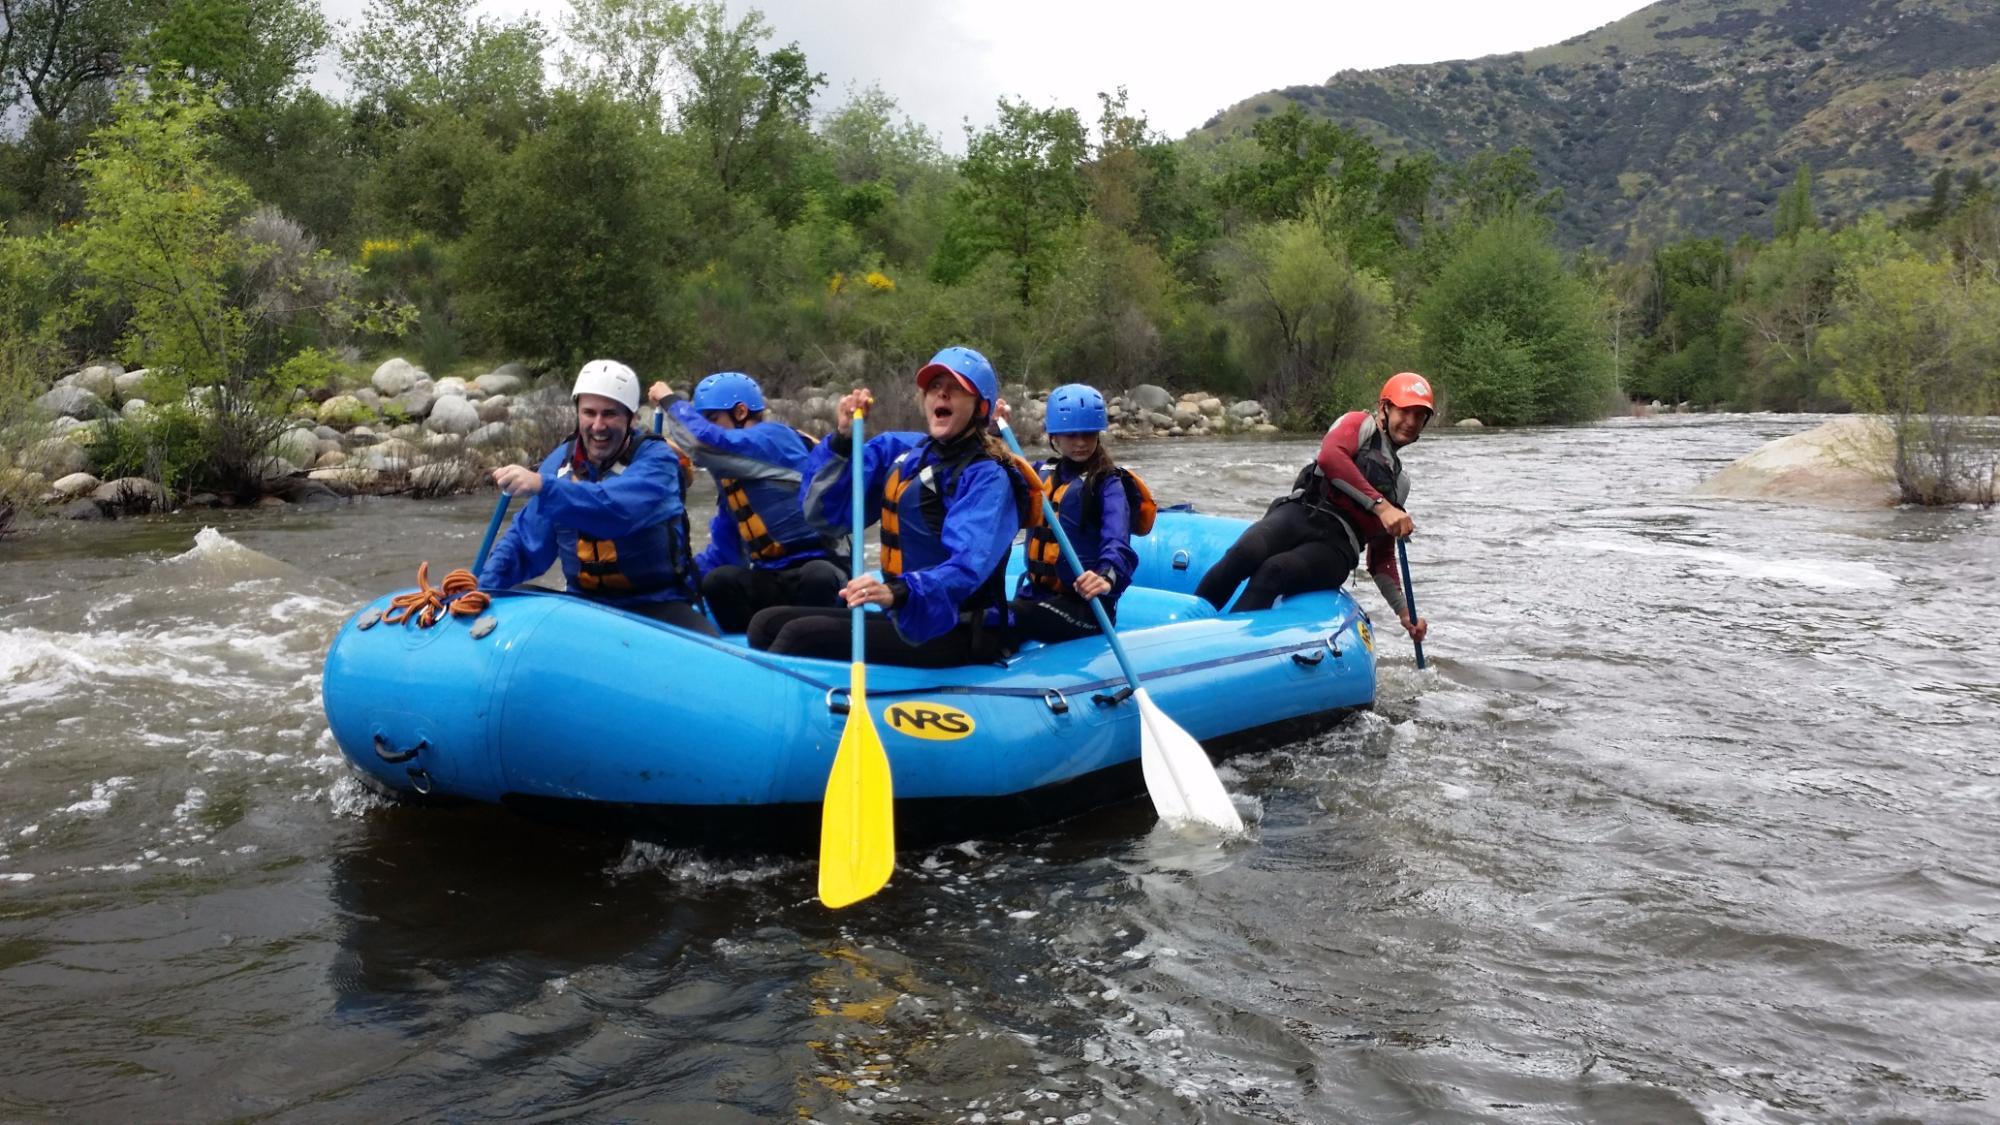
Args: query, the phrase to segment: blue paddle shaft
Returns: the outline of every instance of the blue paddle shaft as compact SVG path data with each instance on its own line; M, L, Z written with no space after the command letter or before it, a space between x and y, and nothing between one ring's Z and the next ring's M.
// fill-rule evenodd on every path
M512 497L503 491L497 501L472 567L475 576L481 571L493 545Z
M1087 598L1086 602L1093 612L1130 686L1136 691L1140 686L1139 679L1118 637L1106 612L1098 598ZM1065 560L1079 578L1085 571L1062 525L1058 512L1045 491L1042 495L1044 517L1053 532ZM998 425L1002 437L1014 453L1025 458L1025 454L1009 424L1002 420Z
M1397 543L1397 550L1403 589L1410 621L1414 622L1418 620L1418 610L1411 577L1405 540L1399 539ZM1421 641L1413 641L1417 669L1423 669L1426 664Z
M859 579L863 573L864 555L862 548L862 537L864 526L865 461L864 418L857 411L852 421L852 459L850 464L851 482L851 579ZM851 635L852 661L858 664L864 661L864 617L865 605L857 604L851 609Z

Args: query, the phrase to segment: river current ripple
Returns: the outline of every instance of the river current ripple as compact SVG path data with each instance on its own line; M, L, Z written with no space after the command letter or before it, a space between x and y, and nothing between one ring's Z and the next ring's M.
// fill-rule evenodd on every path
M1024 836L907 854L887 893L838 915L816 906L809 862L715 858L556 833L499 813L388 807L355 785L325 731L317 674L330 633L365 598L471 556L492 501L362 501L334 509L212 513L50 529L0 546L0 1120L383 1120L496 1118L644 1121L1290 1122L1994 1120L2000 1099L2000 516L1977 510L1834 512L1690 496L1706 473L1817 418L1742 416L1623 420L1584 428L1433 434L1412 449L1415 584L1432 630L1424 673L1386 627L1379 707L1311 739L1223 767L1253 826L1248 839L1217 846L1158 830L1143 803ZM1121 450L1164 498L1251 516L1292 477L1310 441L1140 443Z

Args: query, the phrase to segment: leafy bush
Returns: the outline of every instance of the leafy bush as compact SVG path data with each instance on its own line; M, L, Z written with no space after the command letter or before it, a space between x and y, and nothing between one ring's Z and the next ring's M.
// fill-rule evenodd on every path
M1416 306L1416 320L1423 333L1422 366L1448 398L1452 413L1502 425L1579 421L1601 415L1615 392L1614 376L1598 310L1600 299L1593 287L1568 271L1549 239L1546 223L1518 212L1505 212L1470 233Z
M234 481L217 472L210 455L217 442L215 415L179 403L145 409L133 418L116 420L104 425L91 453L105 480L138 475L157 481L169 491L184 494L199 489L233 487Z

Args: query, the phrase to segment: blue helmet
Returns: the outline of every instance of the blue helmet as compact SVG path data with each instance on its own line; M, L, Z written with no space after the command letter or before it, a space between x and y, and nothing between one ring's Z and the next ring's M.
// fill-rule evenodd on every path
M1099 433L1108 427L1108 420L1105 400L1099 391L1087 385L1076 383L1059 387L1050 393L1047 402L1045 430L1049 435L1092 433Z
M990 413L1000 394L997 376L990 362L979 352L963 346L952 346L937 352L916 374L916 382L920 389L926 389L938 375L949 373L955 376L963 386L980 398L985 412Z
M755 413L766 410L766 403L759 386L753 378L740 372L721 372L710 375L699 382L693 391L691 403L695 410L703 412L718 411L731 411L739 402Z

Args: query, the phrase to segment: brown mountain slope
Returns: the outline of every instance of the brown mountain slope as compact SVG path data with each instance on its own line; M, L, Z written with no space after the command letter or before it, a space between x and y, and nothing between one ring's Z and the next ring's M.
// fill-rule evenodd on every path
M1874 209L1901 210L1928 197L1930 177L1942 166L2000 177L2000 0L1663 0L1630 16L1560 44L1524 53L1336 75L1325 84L1271 91L1229 109L1203 127L1212 138L1245 133L1253 121L1290 103L1369 133L1391 151L1429 150L1460 161L1487 148L1529 147L1546 182L1565 190L1561 224L1566 240L1614 251L1632 242L1690 234L1769 234L1771 208L1803 159L1816 171L1816 203L1830 219Z

